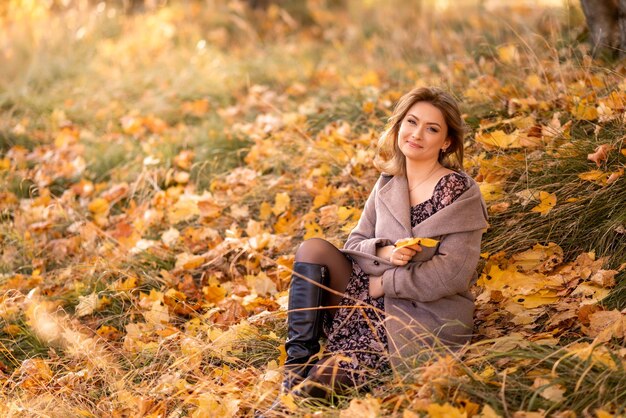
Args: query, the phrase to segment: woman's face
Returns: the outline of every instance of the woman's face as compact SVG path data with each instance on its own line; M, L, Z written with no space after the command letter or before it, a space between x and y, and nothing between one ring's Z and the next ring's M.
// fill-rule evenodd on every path
M419 101L415 103L408 111L401 123L398 134L398 146L407 159L418 162L424 162L437 161L441 149L446 148L450 145L450 141L447 136L448 130L443 114L438 108L428 102Z

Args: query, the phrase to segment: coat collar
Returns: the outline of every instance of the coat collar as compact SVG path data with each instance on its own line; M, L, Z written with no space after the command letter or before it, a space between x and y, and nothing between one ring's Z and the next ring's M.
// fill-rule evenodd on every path
M406 176L394 176L379 190L379 197L381 202L385 205L387 209L407 233L409 237L411 233L410 214L410 206L408 186L408 182Z
M462 171L460 174L469 179L470 185L469 189L450 205L437 212L412 229L410 218L410 205L407 178L403 176L394 176L379 190L379 199L393 217L402 227L406 232L406 237L413 236L429 237L453 233L470 231L487 228L487 210L478 186L472 178Z

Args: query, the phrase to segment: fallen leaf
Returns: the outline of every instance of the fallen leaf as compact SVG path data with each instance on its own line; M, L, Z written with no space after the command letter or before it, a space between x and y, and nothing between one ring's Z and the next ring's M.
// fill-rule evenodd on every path
M608 157L608 153L614 148L611 144L602 144L595 149L594 153L588 154L587 159L596 163L597 167L600 167L604 161L606 161Z
M279 215L285 212L289 208L290 204L290 197L288 193L277 193L275 197L275 203L272 209L272 213L275 215Z
M554 207L557 201L556 194L552 193L552 194L544 191L540 191L539 200L540 198L540 204L531 209L532 212L539 212L543 216L547 215Z
M365 418L377 418L381 411L381 401L378 399L368 394L365 398L352 398L348 407L340 412L339 417L342 418L350 418L354 417Z
M441 405L433 403L434 404L429 405L427 409L428 417L433 418L467 418L467 413L453 406L448 403Z
M609 287L613 287L615 285L615 281L614 277L618 272L615 270L600 270L591 276L590 281L600 286L605 288Z
M617 310L612 310L610 311L599 311L594 313L589 316L590 323L588 328L586 330L587 335L596 338L597 341L606 342L613 338L617 338L622 339L626 338L626 315Z
M598 113L597 109L594 105L590 104L585 100L581 100L576 104L571 107L570 111L575 118L580 120L584 120L591 121L598 119Z
M498 57L503 63L507 64L511 64L516 63L519 59L519 53L516 46L512 44L508 44L510 45L505 45L497 48Z
M505 197L505 193L502 187L498 184L493 184L485 182L481 182L479 185L481 193L485 201L488 202L492 201L499 200Z
M520 148L521 146L519 140L519 136L518 131L508 134L501 130L497 130L489 133L482 133L476 135L476 141L484 145L489 149L495 149L499 148L501 149Z
M536 377L531 388L538 389L540 396L544 398L553 402L561 402L564 398L564 394L566 390L562 385L558 384L553 384L550 380L540 377Z

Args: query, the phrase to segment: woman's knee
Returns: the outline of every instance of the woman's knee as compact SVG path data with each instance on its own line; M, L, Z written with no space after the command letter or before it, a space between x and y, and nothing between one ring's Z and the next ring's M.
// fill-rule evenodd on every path
M301 243L296 252L295 257L295 261L319 264L324 264L330 253L339 251L332 243L320 238L311 238Z

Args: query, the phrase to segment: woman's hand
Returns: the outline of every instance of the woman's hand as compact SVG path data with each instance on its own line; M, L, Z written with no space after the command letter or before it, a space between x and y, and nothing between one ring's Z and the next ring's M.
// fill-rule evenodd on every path
M407 264L417 252L421 252L423 248L416 244L414 245L401 248L397 248L393 245L391 245L377 248L377 256L381 258L387 259L393 264L399 266L403 266Z
M382 280L382 276L370 276L369 279L369 293L370 297L374 298L378 298L384 296L384 293Z
M390 256L390 260L394 265L401 266L408 264L412 259L415 254L422 251L422 248L417 244L400 248L393 247Z

